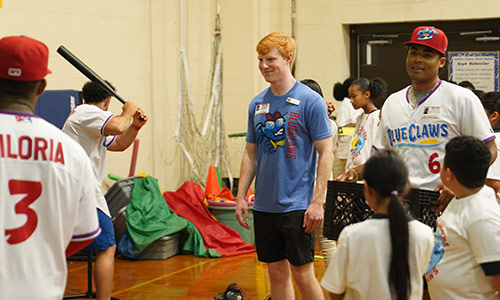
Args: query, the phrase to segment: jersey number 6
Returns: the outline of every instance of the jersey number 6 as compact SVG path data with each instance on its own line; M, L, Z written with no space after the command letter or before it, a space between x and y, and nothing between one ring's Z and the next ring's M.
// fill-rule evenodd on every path
M441 166L439 162L439 161L435 160L439 157L438 153L434 153L429 157L429 161L428 165L430 172L434 174L438 174L440 172Z
M38 217L35 211L28 206L32 203L41 195L42 187L40 182L17 180L9 180L9 191L11 195L22 194L26 194L15 206L15 210L16 214L25 214L27 217L26 223L19 227L5 230L5 235L10 237L6 240L10 244L18 244L28 239L33 233L37 227Z

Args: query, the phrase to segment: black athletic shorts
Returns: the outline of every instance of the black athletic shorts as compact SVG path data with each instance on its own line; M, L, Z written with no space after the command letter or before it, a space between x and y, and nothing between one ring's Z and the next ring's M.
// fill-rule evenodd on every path
M275 262L286 259L294 266L300 266L314 261L314 232L307 234L304 232L303 221L305 210L295 211L284 213L270 213L260 212L253 210L254 224L255 244L259 261L268 263Z

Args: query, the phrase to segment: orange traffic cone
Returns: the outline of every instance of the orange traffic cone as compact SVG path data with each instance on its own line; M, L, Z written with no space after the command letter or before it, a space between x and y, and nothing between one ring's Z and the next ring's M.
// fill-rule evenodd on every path
M217 173L215 166L211 165L209 168L205 189L205 195L214 195L218 193L220 189L218 180Z
M254 192L252 190L251 186L250 186L247 192L246 197L245 197L247 201L252 201L254 197Z

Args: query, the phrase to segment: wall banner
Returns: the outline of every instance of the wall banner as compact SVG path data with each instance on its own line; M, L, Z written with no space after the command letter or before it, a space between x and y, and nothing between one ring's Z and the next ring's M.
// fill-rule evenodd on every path
M498 72L499 70L499 51L475 51L455 52L451 51L448 53L449 71L449 80L458 83L465 80L469 81L474 85L476 89L485 91L486 92L499 90Z

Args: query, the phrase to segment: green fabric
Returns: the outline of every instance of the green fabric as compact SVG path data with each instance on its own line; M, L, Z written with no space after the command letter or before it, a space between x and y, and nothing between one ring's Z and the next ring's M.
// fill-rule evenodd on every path
M217 253L215 249L207 249L204 245L203 239L201 234L192 222L186 219L187 225L185 233L185 240L182 249L182 254L193 254L198 257L202 257L211 258L221 257L220 253Z
M160 191L157 179L149 176L142 178L137 178L134 183L132 191L131 203L127 206L126 213L126 225L131 238L134 243L136 255L143 251L151 243L164 236L176 233L186 228L187 222L185 219L178 216L169 208Z
M170 208L161 194L158 184L158 180L152 177L148 176L143 178L137 178L134 183L132 190L131 203L127 206L126 213L126 225L130 236L134 244L134 251L136 256L146 248L146 247L161 237L174 234L180 231L184 231L182 253L187 254L193 254L199 257L221 257L214 249L206 249L204 245L202 236L192 222L175 214Z

